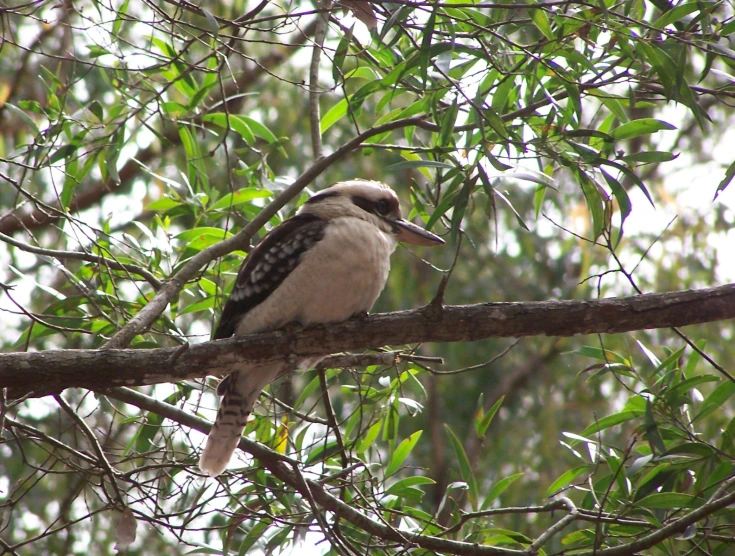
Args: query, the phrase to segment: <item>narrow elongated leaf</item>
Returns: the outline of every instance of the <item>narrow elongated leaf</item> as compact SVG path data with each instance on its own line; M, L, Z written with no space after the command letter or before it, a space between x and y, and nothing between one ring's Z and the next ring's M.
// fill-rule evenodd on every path
M581 465L566 471L549 486L545 494L546 497L554 496L559 490L568 485L578 477L584 473L593 470L595 466L593 465Z
M255 199L272 197L273 193L265 189L251 188L244 188L224 196L208 208L211 210L219 210L226 209L239 204L246 203Z
M461 441L458 438L447 424L445 424L445 429L452 445L456 456L459 467L460 474L462 478L468 485L468 495L473 506L476 508L478 492L477 485L472 468Z
M494 417L504 401L504 396L501 396L493 405L486 414L479 414L475 420L475 430L478 437L483 438Z
M255 144L255 136L246 121L243 117L231 114L219 113L210 113L201 117L205 121L211 122L226 129L230 129L239 135L247 144Z
M532 20L535 25L548 40L554 40L554 36L552 31L550 22L547 13L542 9L531 9L530 12Z
M617 200L621 216L620 221L620 230L614 245L617 245L623 236L624 224L632 209L632 204L626 191L622 184L619 182L603 169L601 169L601 173L610 187L616 200Z
M623 124L611 132L611 136L617 140L622 140L649 134L664 130L675 130L676 127L664 121L652 118L644 118L642 119L634 120Z
M433 168L446 169L450 170L455 169L455 166L451 164L437 161L425 160L409 160L387 166L385 170L397 171L397 170L421 168Z
M488 493L483 503L483 509L488 507L503 494L508 487L525 475L525 473L521 472L504 478L494 484Z
M411 477L407 477L398 481L389 487L384 493L388 495L403 496L409 495L409 497L417 493L422 494L424 493L415 487L430 484L435 484L434 480L428 477L422 476L413 476Z
M715 200L728 186L735 176L735 160L726 170L724 177L718 185L714 195Z
M404 440L396 447L385 471L385 476L390 476L398 470L415 446L421 435L422 431L419 430Z
M653 412L653 403L648 399L645 414L645 436L654 454L659 455L663 454L666 450L666 446L662 437Z
M326 132L329 128L345 116L349 102L349 97L342 99L323 115L320 124L320 128L322 133Z
M607 428L635 419L643 415L645 411L638 411L626 410L602 418L597 421L583 430L581 434L584 436L589 436Z
M729 380L725 380L713 390L711 394L704 400L700 411L694 419L695 422L710 414L719 408L735 394L735 383Z
M639 163L658 163L670 161L676 159L678 155L665 151L644 151L646 152L632 153L623 157L626 162Z
M640 500L636 504L645 508L658 509L677 509L691 507L696 507L696 497L692 495L672 492L664 492L651 494Z

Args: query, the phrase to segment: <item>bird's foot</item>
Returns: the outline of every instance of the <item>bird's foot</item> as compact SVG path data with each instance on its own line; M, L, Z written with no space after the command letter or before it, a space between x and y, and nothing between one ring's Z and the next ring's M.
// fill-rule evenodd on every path
M366 311L360 311L351 316L351 320L360 321L358 322L363 322L368 320L370 316L368 312Z
M304 326L297 322L291 322L286 324L282 328L283 332L290 338L294 339L297 335L303 331Z

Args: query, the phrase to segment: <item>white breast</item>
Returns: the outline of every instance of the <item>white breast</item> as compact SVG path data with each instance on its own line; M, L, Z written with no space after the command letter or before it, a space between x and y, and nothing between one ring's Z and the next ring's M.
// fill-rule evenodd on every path
M289 322L298 322L304 325L344 321L357 313L369 311L385 285L390 267L390 256L397 245L393 235L379 230L371 223L351 216L331 220L325 231L324 238L304 254L299 264L269 297L245 316L237 328L236 334L240 335L277 329Z

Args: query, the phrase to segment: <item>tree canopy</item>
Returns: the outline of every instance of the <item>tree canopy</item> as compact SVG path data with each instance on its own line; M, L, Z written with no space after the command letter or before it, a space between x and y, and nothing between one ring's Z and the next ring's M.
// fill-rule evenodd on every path
M735 8L731 1L603 0L596 2L368 1L262 2L42 1L0 5L0 345L0 549L2 554L168 553L191 554L446 554L725 555L735 546L735 403L734 299L735 159ZM368 319L325 327L206 343L249 247L322 187L354 177L384 181L397 190L405 214L448 241L441 250L398 249L386 289ZM201 475L196 464L217 406L216 382L233 362L332 352L316 369L283 377L263 394L229 470L215 480Z

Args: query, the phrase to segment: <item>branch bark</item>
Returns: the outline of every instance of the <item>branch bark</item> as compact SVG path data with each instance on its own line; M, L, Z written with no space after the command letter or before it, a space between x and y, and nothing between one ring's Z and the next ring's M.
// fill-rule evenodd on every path
M244 362L262 362L288 359L293 356L323 355L349 350L362 350L381 346L433 342L467 342L493 337L517 337L541 335L563 337L581 334L605 334L697 324L735 318L735 283L715 288L586 301L567 300L562 301L491 303L462 306L437 306L432 304L415 310L373 315L366 319L356 319L326 327L313 327L291 334L281 331L199 344L187 348L167 348L148 350L118 349L90 350L64 350L29 353L0 354L0 388L8 387L14 396L31 392L37 396L75 387L102 390L121 385L129 386L160 383L227 373Z

